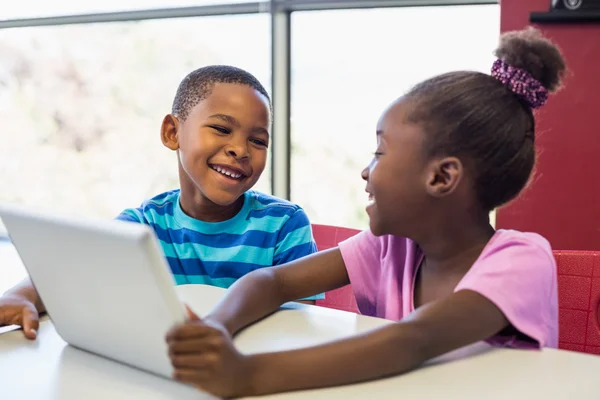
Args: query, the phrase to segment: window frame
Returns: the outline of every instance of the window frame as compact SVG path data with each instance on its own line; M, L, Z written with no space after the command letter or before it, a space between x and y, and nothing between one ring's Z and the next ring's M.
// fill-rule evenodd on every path
M312 11L412 7L498 4L498 0L265 0L251 2L153 9L143 9L128 11L51 16L38 18L24 18L0 20L0 29L78 24L118 22L210 16L218 16L263 13L271 13L271 33L272 93L274 114L272 136L271 169L271 187L273 195L289 200L291 192L291 132L290 121L291 99L291 14L296 11ZM7 235L0 232L0 239Z

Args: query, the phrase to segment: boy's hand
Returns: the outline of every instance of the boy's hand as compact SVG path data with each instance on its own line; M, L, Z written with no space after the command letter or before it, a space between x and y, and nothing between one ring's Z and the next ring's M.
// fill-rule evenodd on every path
M37 337L37 331L39 327L39 314L34 304L24 297L16 295L5 295L0 298L0 326L7 325L18 325L23 327L25 337L32 340Z
M234 347L231 337L225 328L218 323L210 320L202 320L188 308L189 318L187 322L170 330L166 338L169 349L169 354L174 370L174 379L186 383L191 384L202 390L221 397L234 397L251 394L252 390L253 370L249 357L241 354Z

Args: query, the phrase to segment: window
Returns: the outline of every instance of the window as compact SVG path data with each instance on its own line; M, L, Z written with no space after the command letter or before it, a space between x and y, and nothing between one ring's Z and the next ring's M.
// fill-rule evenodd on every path
M493 52L499 36L500 11L498 5L477 6L409 7L392 9L299 12L292 14L292 135L291 190L292 200L304 206L312 222L362 228L367 228L368 218L364 210L367 199L360 173L368 163L375 148L375 127L379 116L387 105L416 83L435 74L457 69L489 70L493 61Z
M160 192L178 186L175 154L164 148L160 141L159 130L163 115L168 114L178 83L188 72L203 65L225 63L242 67L253 73L270 89L269 21L267 15L250 15L87 25L0 30L0 50L4 62L0 77L0 114L4 123L4 134L11 136L11 145L0 147L3 168L0 175L0 200L51 208L57 211L69 211L110 218L119 213L123 208L138 205L142 200ZM270 172L266 170L257 188L270 193ZM216 33L220 36L218 41L210 40Z
M176 155L160 143L159 129L163 116L169 113L174 94L181 79L193 69L210 64L232 64L253 72L270 93L270 27L268 14L193 18L168 20L10 29L0 30L0 52L3 62L0 68L0 117L3 122L3 136L11 139L0 147L0 201L34 206L61 212L112 218L125 208L138 206L144 200L163 191L178 187ZM269 164L255 189L270 193L270 168ZM5 271L4 261L0 257L1 283L6 286L11 273Z
M208 5L242 3L247 2L244 0L117 0L89 1L55 0L51 1L45 0L22 0L20 1L7 1L0 9L0 20L23 18L35 18L77 14L128 11L139 9L154 9L179 7L202 6Z

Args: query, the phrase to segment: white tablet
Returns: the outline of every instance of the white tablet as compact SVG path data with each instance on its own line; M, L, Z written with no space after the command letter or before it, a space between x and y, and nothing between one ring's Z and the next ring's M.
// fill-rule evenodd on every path
M165 335L172 326L183 322L185 317L184 309L175 292L174 281L154 233L147 225L113 220L97 220L57 216L12 206L0 206L0 216L38 292L59 335L70 345L165 377L171 378L172 368L168 355Z

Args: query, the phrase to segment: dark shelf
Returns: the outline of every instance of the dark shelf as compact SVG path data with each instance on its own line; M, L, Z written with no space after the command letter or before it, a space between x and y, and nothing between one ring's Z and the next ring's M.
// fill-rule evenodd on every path
M598 10L579 11L561 10L555 10L548 12L532 12L530 15L530 22L541 23L600 23L600 9Z

